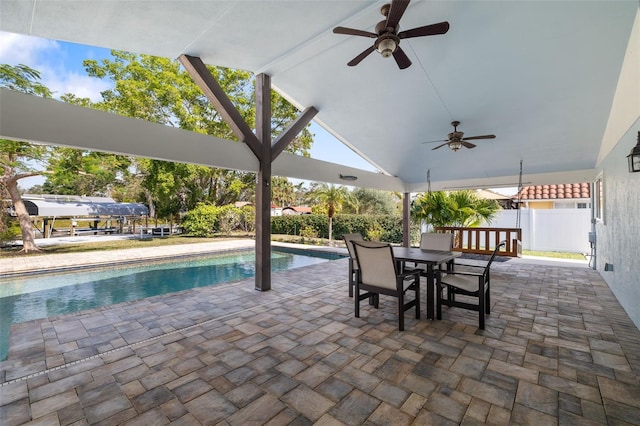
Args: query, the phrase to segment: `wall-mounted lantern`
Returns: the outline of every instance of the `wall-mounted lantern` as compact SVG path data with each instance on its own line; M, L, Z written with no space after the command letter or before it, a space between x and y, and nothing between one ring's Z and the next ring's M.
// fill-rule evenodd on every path
M636 146L632 149L630 153L627 157L628 161L629 172L631 173L640 172L640 130L638 133L637 142Z

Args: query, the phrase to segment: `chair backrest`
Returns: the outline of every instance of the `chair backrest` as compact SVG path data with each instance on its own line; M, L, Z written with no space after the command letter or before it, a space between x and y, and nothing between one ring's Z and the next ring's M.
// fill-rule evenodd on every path
M484 271L485 277L488 272L489 272L490 268L491 265L498 253L500 249L506 246L506 240L503 240L496 246L486 266L485 267Z
M453 233L422 233L421 235L420 248L427 250L448 251L452 251L453 245Z
M353 245L360 271L359 275L359 279L361 283L378 287L392 289L396 289L396 271L395 260L391 245L387 243L358 241L354 240Z
M347 248L349 255L352 260L356 260L355 252L353 248L352 241L363 241L363 236L359 233L353 233L349 234L345 234L343 235L343 239Z

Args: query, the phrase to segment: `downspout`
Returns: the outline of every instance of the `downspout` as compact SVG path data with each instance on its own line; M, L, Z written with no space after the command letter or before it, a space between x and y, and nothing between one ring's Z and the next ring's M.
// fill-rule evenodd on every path
M589 266L594 270L596 270L596 254L597 250L596 243L596 228L595 205L595 188L596 183L591 183L591 192L590 196L591 202L591 230L588 236L591 249L591 252L589 256Z

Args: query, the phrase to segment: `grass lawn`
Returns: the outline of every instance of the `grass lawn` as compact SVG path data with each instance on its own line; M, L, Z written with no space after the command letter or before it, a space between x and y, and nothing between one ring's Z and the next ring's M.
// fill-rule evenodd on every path
M46 254L72 253L135 248L152 247L209 242L220 241L239 238L247 238L247 236L229 237L215 237L209 238L191 237L180 235L175 235L168 237L140 238L96 242L76 243L66 243L58 245L53 245L41 248L41 252L30 254L28 256L36 256ZM25 256L19 253L20 248L0 250L0 256L4 257L15 256Z
M533 256L555 258L568 259L581 260L585 260L585 256L581 253L562 252L548 251L538 251L522 250L522 255Z

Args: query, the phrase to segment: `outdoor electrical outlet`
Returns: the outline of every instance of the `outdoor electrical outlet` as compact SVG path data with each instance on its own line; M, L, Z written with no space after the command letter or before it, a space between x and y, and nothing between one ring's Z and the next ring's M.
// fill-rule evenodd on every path
M613 264L607 263L605 263L604 270L607 271L613 271Z

